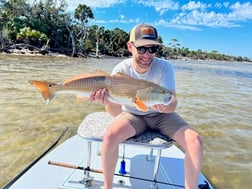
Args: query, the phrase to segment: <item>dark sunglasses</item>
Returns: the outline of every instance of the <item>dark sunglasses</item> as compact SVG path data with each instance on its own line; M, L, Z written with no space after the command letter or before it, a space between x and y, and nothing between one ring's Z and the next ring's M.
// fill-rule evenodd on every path
M148 52L152 54L152 53L156 53L158 49L158 46L155 45L150 47L141 46L137 47L133 44L135 43L132 43L135 48L136 48L138 53L140 54L144 54L148 49Z

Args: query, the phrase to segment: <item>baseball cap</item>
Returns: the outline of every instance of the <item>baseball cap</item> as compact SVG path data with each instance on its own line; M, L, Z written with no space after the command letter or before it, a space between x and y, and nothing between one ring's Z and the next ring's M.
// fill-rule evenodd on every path
M130 39L129 41L134 43L135 46L140 47L138 46L153 45L162 45L157 41L158 37L158 34L156 28L150 25L146 24L139 24L132 28L132 29L130 32Z

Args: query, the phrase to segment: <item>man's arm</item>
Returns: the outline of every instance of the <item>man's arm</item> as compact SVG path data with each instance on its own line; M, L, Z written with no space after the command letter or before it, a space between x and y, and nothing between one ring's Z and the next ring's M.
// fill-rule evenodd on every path
M101 104L105 105L105 107L106 111L110 113L112 116L116 116L120 114L122 111L121 105L119 104L114 103L109 101L108 96L109 96L109 92L105 89L101 89L97 90L97 91L90 95L89 99L92 101L94 101Z
M122 112L122 108L120 104L117 104L115 103L110 102L106 104L105 107L106 111L110 113L111 116L115 116L114 117L118 115Z

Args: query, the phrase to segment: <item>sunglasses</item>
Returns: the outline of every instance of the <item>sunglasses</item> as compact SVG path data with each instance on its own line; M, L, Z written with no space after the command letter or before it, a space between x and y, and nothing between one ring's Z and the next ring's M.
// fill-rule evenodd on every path
M148 52L152 54L157 52L158 48L158 46L154 46L148 47L142 46L136 47L134 43L132 43L135 48L136 48L138 53L140 54L144 54L148 49Z

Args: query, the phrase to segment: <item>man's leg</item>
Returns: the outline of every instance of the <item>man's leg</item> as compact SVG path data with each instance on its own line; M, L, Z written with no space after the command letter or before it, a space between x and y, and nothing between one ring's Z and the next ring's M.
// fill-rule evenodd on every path
M135 129L126 120L122 119L118 119L109 127L103 138L102 151L102 161L104 176L104 189L112 189L113 177L118 157L118 147L120 143L131 137L135 135L136 133Z
M203 143L201 138L192 128L188 127L185 127L181 128L174 134L173 139L177 142L184 148L185 152L185 160L184 164L185 172L185 189L197 189L198 180L201 169L201 167L203 156Z

